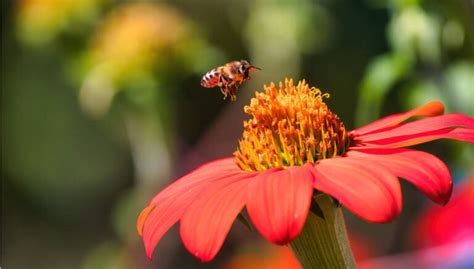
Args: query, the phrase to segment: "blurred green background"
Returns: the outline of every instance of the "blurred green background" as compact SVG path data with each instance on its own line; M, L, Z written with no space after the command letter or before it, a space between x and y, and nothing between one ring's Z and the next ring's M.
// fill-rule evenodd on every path
M211 264L201 264L185 251L175 230L165 237L156 250L154 261L148 261L135 227L136 217L152 196L165 185L203 162L233 153L241 134L242 108L262 85L289 77L303 79L331 94L329 104L350 129L388 114L408 109L434 99L444 101L448 111L474 115L474 3L469 0L437 1L433 0L299 1L240 0L224 1L210 0L142 1L94 0L1 0L2 164L2 239L1 266L7 268L224 268L231 258L246 249L262 252L258 236L237 222L222 251ZM386 225L368 224L347 213L348 230L367 245L367 258L412 251L414 247L407 231L429 200L408 184L404 184L404 211L398 220ZM237 102L223 101L219 90L202 88L199 84L202 75L214 67L238 59L246 59L263 69L241 87ZM465 144L440 141L421 147L447 162L456 180L461 181L474 162L474 148Z

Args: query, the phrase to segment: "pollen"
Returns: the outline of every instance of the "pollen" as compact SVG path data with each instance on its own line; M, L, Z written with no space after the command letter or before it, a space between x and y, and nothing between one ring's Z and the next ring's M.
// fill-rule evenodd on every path
M300 166L306 163L314 163L321 159L332 158L343 154L348 143L348 136L344 125L339 119L337 115L331 112L324 101L330 95L314 87L310 87L304 80L295 85L292 79L285 79L284 83L280 82L278 88L273 82L268 86L264 86L264 92L257 92L255 97L251 99L250 105L244 107L244 112L252 117L243 123L244 131L237 150L234 154L237 164L242 170L251 171L260 171L275 168L286 168L292 166Z

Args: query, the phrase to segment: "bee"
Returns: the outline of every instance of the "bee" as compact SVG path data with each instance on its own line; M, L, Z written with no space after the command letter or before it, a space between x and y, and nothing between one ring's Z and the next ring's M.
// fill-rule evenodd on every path
M213 69L208 72L202 77L201 84L203 87L210 88L218 86L224 96L224 101L229 94L232 101L236 101L236 94L240 85L245 81L250 79L250 72L256 69L261 70L261 69L252 65L246 60L241 60L239 61L233 61L228 63L223 66L218 67Z

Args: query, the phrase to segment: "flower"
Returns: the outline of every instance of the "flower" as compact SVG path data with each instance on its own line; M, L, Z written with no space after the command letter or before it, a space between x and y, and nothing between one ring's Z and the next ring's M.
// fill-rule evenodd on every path
M244 132L234 157L220 159L207 163L176 181L155 196L139 216L137 226L138 232L143 238L147 255L151 258L153 250L170 227L179 221L181 238L187 250L202 261L210 261L218 252L235 219L245 207L253 224L266 240L279 244L286 244L298 236L305 222L314 193L326 193L336 199L345 207L365 220L382 223L389 221L399 215L402 205L399 177L411 182L433 201L444 205L449 199L452 188L451 176L445 164L435 156L421 151L403 148L409 146L443 138L474 142L474 119L462 114L443 114L444 108L440 102L432 102L407 112L386 117L347 133L339 117L329 110L323 99L329 97L303 81L294 86L293 80L286 80L277 87L273 83L265 88L265 92L258 93L244 109L252 118L244 122ZM429 117L409 122L405 122L414 117Z
M456 249L464 243L469 242L474 243L474 174L472 174L461 184L456 186L451 202L447 206L442 208L435 206L427 207L415 223L411 233L414 245L418 248L426 248L442 246L452 246L445 248L440 248L440 253L438 253L438 257L448 258L460 253Z
M441 207L435 204L424 208L424 210L417 217L406 234L411 242L413 248L408 252L391 256L380 257L364 260L357 265L361 268L474 268L474 224L474 174L471 173L467 178L460 180L453 190L453 194L448 205Z
M106 17L94 35L91 46L91 60L95 63L108 65L112 76L117 79L121 76L125 76L132 70L148 67L156 61L162 61L166 60L167 55L173 55L181 52L179 47L188 42L192 42L191 31L192 33L191 23L175 9L169 6L162 4L140 3L134 3L126 4L114 10Z

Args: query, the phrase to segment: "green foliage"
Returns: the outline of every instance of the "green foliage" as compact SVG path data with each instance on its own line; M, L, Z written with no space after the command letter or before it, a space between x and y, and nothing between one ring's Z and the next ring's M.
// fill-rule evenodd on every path
M445 3L429 1L393 1L385 4L390 10L391 17L386 29L391 50L386 54L377 57L369 64L359 88L359 97L356 116L356 120L359 126L380 117L384 104L401 104L404 109L410 109L434 99L442 101L446 106L448 111L453 111L473 115L474 95L473 51L468 49L474 33L466 31L473 28L462 20L463 12L459 18L448 11L454 9ZM468 168L473 159L469 157L467 163L463 167ZM464 149L472 153L460 155L467 156L473 156L472 150ZM400 100L392 100L391 96L400 96ZM458 52L458 57L450 57L454 52Z
M369 64L366 74L362 81L359 96L359 104L357 107L357 125L361 125L372 121L376 119L380 116L380 112L387 95L394 85L409 73L413 64L411 59L403 54L394 54L383 55L376 58Z
M227 155L233 150L241 128L241 108L262 84L282 79L286 76L308 80L333 96L329 100L350 127L353 114L358 125L377 119L388 109L408 109L433 99L445 102L448 111L474 115L474 34L472 10L465 8L467 1L398 0L342 1L214 1L208 0L198 1L20 0L2 1L2 182L9 189L3 204L10 215L2 219L8 229L7 250L2 266L45 268L67 264L72 268L139 268L145 260L134 225L139 211L157 191L185 170L190 170L198 159ZM202 75L210 69L236 59L247 59L263 69L241 88L237 105L224 102L217 89L203 89L199 84ZM466 169L474 162L473 149L452 143L446 146L451 167ZM181 259L176 253L174 245L167 250L169 263L187 264L194 268L200 266ZM201 155L196 152L209 143L213 146ZM55 263L49 263L45 256L55 258ZM29 242L41 242L41 249Z

